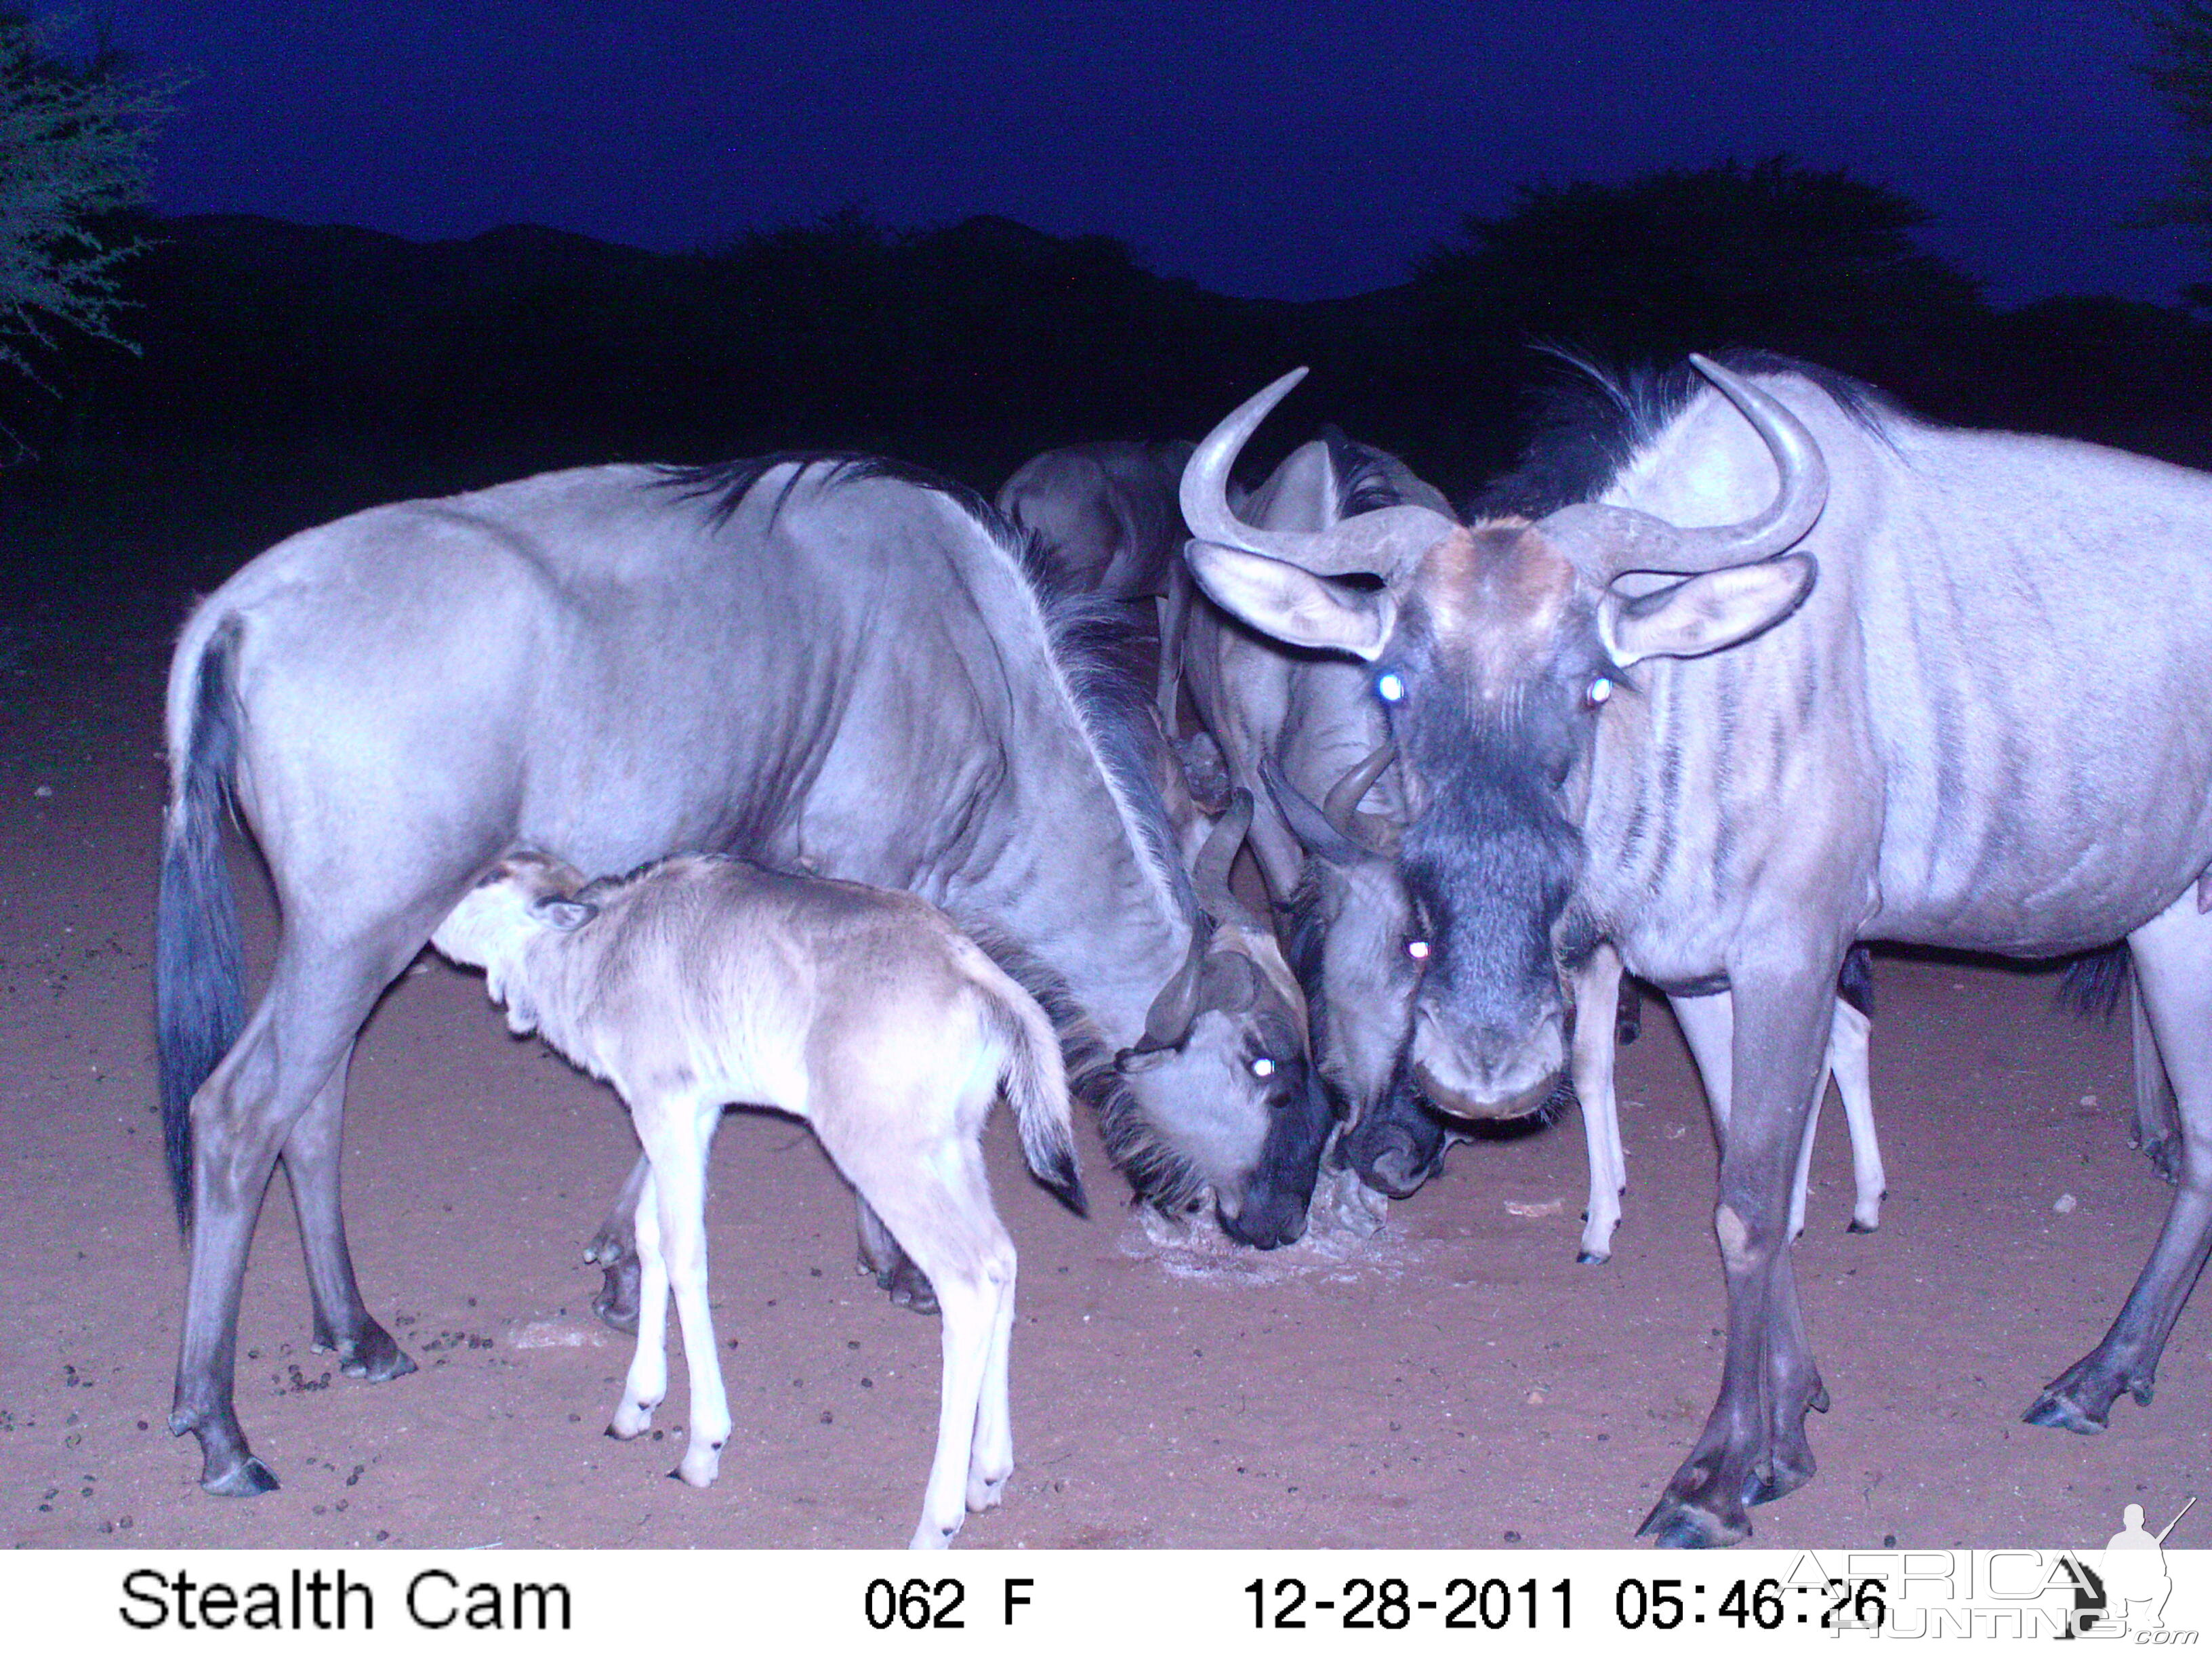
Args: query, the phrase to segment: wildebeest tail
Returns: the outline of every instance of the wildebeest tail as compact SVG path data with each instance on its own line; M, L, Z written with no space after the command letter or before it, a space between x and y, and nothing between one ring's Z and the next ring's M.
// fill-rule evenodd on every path
M193 1096L233 1045L244 1022L244 967L238 915L222 846L222 819L229 804L237 756L240 713L234 688L234 660L238 629L234 619L219 623L172 696L191 710L179 728L175 708L171 715L171 787L163 836L156 922L155 996L161 1098L166 1160L180 1228L189 1229L192 1218L192 1138L190 1108Z
M1837 995L1868 1018L1872 1020L1875 1012L1870 950L1862 945L1856 945L1847 952L1838 979Z
M1088 1216L1088 1204L1078 1169L1072 1129L1069 1091L1060 1042L1050 1019L1036 1001L978 948L969 965L971 981L984 995L990 1018L1007 1050L1000 1083L1013 1110L1027 1164L1038 1179L1078 1215Z
M2073 959L2063 970L2057 994L2059 1005L2067 1011L2081 1018L2112 1018L2130 983L2131 968L2128 947L2124 944Z

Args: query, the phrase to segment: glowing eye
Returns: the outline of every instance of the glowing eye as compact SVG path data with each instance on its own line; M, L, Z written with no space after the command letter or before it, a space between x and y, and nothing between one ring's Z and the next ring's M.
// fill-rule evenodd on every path
M1604 677L1598 677L1592 681L1586 692L1587 700L1593 706L1604 704L1610 697L1614 689L1613 682Z
M1431 954L1431 945L1426 940L1415 939L1408 942L1406 946L1407 954L1414 961L1426 961Z
M1386 702L1395 702L1404 698L1406 689L1403 680L1394 672L1386 672L1378 678L1376 684L1376 693Z
M1261 1056L1250 1062L1250 1070L1255 1078L1264 1079L1273 1076L1277 1069L1274 1060L1266 1056Z

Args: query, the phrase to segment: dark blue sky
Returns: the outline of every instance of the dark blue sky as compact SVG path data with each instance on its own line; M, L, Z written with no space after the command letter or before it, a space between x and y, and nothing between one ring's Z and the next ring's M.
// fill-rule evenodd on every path
M1936 216L1923 240L2011 301L2075 290L2165 300L2212 264L2177 233L2120 229L2118 222L2172 181L2177 143L2130 62L2143 45L2118 0L1300 0L1227 3L653 0L315 3L313 0L106 0L118 41L149 69L194 71L160 152L158 204L173 212L237 210L445 238L526 220L662 250L682 249L860 204L891 224L930 224L995 211L1060 234L1097 230L1127 240L1153 268L1230 293L1307 299L1389 285L1467 213L1504 210L1521 183L1622 179L1652 168L1784 153L1905 191Z

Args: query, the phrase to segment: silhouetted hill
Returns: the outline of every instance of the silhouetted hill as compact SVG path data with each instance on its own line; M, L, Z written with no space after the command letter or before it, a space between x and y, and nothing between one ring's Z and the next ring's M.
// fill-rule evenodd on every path
M452 459L462 471L629 458L701 459L787 447L860 447L935 465L988 489L1024 456L1051 445L1114 435L1195 435L1256 386L1297 362L1315 367L1310 388L1265 434L1255 467L1327 419L1396 450L1449 490L1467 491L1510 459L1523 385L1556 367L1527 349L1534 338L1666 356L1747 343L1798 352L1869 377L1936 417L2096 436L2181 459L2212 460L2205 416L2212 334L2183 313L2094 297L1994 311L1971 283L1910 248L1911 204L1778 164L1532 195L1520 216L1479 222L1401 288L1307 304L1231 298L1156 274L1109 237L1056 237L994 215L922 232L893 232L852 215L668 256L527 224L447 242L228 214L158 222L159 246L125 268L135 358L106 346L74 345L51 374L63 401L16 393L1 416L43 449L307 444ZM1784 206L1723 247L1732 200L1754 190ZM1671 239L1638 231L1638 213L1670 215Z

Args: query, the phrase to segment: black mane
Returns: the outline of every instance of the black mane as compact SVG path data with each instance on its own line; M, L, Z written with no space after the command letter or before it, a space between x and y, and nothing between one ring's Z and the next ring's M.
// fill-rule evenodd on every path
M1568 371L1550 375L1534 392L1528 443L1517 465L1482 489L1468 505L1468 517L1541 517L1563 507L1593 501L1603 494L1637 453L1658 438L1709 383L1686 360L1663 369L1613 370L1565 350L1549 351ZM1892 422L1912 418L1895 399L1855 378L1777 353L1755 349L1735 349L1716 354L1723 366L1744 375L1793 374L1813 382L1862 428L1887 444Z

